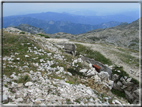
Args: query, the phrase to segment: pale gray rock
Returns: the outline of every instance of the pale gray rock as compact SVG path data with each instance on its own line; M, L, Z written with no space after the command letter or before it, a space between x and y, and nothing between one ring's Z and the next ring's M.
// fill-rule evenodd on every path
M123 81L122 83L127 86L133 86L135 84L132 82L125 82Z
M128 77L127 82L130 82L132 79L133 78L129 78Z
M128 87L124 85L120 88L123 89L127 88Z
M132 94L133 93L131 93L128 91L124 90L125 94L126 97L129 102L133 102L134 98Z
M121 102L120 102L117 100L113 100L112 102L113 104L117 104L122 105Z
M91 90L87 90L86 92L91 95L92 95L92 91Z
M112 81L114 81L118 79L119 75L115 74L113 74L112 77Z
M109 81L108 83L110 90L113 88L114 81L110 80Z
M139 93L141 93L141 89L138 89L134 91L132 95L133 95L134 99L133 104L138 104L139 102L139 98L141 94Z
M14 78L12 79L14 80L18 80L18 77L14 74L13 73L10 77Z
M20 103L24 102L23 101L23 98L19 98L15 100L15 102Z
M101 78L97 75L95 75L94 78L94 82L99 83L101 82Z
M123 84L119 81L118 80L117 85L119 88L122 87Z
M84 73L87 72L87 69L81 69L82 70L78 71Z
M114 83L113 85L113 89L120 90L121 92L121 87L118 87L117 83Z
M64 51L68 53L73 55L74 57L76 52L76 50L75 52L76 46L76 45L72 43L59 43L56 45L61 45L63 47Z
M11 87L13 88L15 88L19 85L17 83L13 82L12 81Z
M90 69L86 72L87 77L88 76L93 76L99 73L93 68L92 68Z
M99 76L103 82L104 81L109 80L109 74L107 72L101 71L99 74Z
M3 103L8 103L8 96L5 94L3 94Z
M71 76L73 75L69 72L66 72L66 74L70 75Z
M17 86L17 88L22 88L23 87L23 83L19 83Z
M141 91L141 89L138 89L133 92L136 96L139 96Z
M30 86L34 84L32 82L28 82L24 84L26 85L24 86Z
M35 100L35 104L41 104L41 101L37 99Z

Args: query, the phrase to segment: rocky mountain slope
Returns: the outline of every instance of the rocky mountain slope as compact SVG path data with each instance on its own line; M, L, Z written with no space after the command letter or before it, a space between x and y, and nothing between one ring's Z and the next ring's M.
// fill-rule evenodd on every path
M19 16L21 17L16 17L12 16L14 17L4 17L3 20L3 28L10 26L19 26L21 24L26 24L37 27L37 28L41 28L47 33L54 34L52 33L63 32L73 34L77 34L84 33L88 31L100 28L106 28L116 26L120 24L121 23L116 21L112 21L104 23L103 23L96 25L85 24L75 23L68 21L69 20L63 21L54 21L50 20L50 21L41 20L34 18L29 17L25 17Z
M110 44L121 47L126 48L127 48L138 51L139 49L139 19L129 24L127 23L121 23L121 25L114 27L103 29L99 29L87 32L82 34L74 35L69 35L69 34L67 35L66 38L74 40L86 42L93 43L99 43ZM66 37L64 35L61 35L57 38L62 38ZM56 34L52 34L54 35L49 35L52 37L56 37Z
M138 81L128 75L120 66L114 65L109 59L105 57L99 52L91 49L85 46L79 44L75 44L75 42L64 39L48 39L43 36L36 34L32 34L25 32L25 34L19 33L24 31L14 28L10 27L3 30L3 92L3 97L2 101L5 106L12 105L39 105L43 106L52 105L105 105L109 106L122 105L127 105L134 104L139 105L139 92L140 90ZM92 65L96 64L101 67L101 69L93 68Z
M44 33L45 33L43 29L39 28L26 24L22 24L14 28L17 28L23 31L28 32L33 34Z

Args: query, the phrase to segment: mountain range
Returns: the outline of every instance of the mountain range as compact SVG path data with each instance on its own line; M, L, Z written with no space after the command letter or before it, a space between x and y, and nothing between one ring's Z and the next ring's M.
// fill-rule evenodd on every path
M111 15L99 16L93 15L93 12L91 16L80 15L79 12L77 14L73 13L69 13L63 12L64 13L48 12L44 12L42 13L38 13L23 15L19 15L23 17L28 17L35 18L40 20L49 21L69 21L73 23L88 24L92 25L96 25L109 22L111 21L124 22L131 23L133 21L138 19L139 17L139 13L137 12L127 12L119 14ZM16 15L15 17L17 17Z
M115 26L120 24L120 22L111 21L111 22L99 24L100 25L94 25L84 24L74 23L67 21L50 21L40 20L35 18L27 17L19 16L21 17L9 17L3 18L3 28L10 26L19 26L21 24L26 24L37 27L38 28L42 28L45 32L46 33L55 34L53 33L62 32L74 34L77 34L84 33L88 31L100 28L106 28Z
M53 34L59 32L63 32L73 34L79 34L87 32L93 30L98 29L102 29L116 26L120 24L121 22L125 22L129 23L137 19L138 19L138 17L137 13L129 14L122 14L103 16L88 16L78 15L74 15L70 13L64 13L46 12L44 13L37 13L24 15L20 15L3 17L3 28L5 28L9 26L18 26L21 24L26 24L37 27L37 28L41 28L47 33Z

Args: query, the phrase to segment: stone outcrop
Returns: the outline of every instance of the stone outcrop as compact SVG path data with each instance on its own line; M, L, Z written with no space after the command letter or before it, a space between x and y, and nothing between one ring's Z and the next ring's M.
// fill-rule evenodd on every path
M113 82L114 80L113 89L118 90L121 92L124 92L126 98L130 103L135 104L139 103L139 98L140 90L142 89L140 89L138 84L136 84L131 81L132 79L133 78L129 78L125 76L125 78L121 77L119 81L119 76L117 74L113 74L112 77Z
M72 43L59 43L56 45L59 45L63 47L61 48L65 50L64 51L68 53L73 55L74 57L76 52L75 48L76 50L76 45Z
M93 59L82 56L80 56L82 59L83 60L87 62L87 63L91 63L93 66L95 64L101 67L100 71L104 71L108 73L109 75L109 79L111 79L112 70L100 62L96 61Z

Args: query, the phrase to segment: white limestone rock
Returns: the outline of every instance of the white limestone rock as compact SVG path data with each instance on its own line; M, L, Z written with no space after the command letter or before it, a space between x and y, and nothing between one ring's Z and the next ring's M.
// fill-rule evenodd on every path
M19 103L23 102L23 98L19 98L14 101Z
M87 71L87 69L82 69L78 72L86 73Z
M95 75L94 78L94 82L99 83L101 82L101 78L97 75Z
M30 57L28 56L30 55L25 55L26 58Z
M87 72L87 76L92 76L98 74L98 73L93 67L91 70L90 68Z
M9 76L13 78L13 80L17 80L19 78L14 74L13 74Z
M3 100L4 104L6 102L8 102L8 96L5 94L3 94Z
M92 95L92 91L91 90L87 90L86 92L91 95Z
M120 101L117 100L113 100L112 103L114 104L118 104L122 105Z
M100 77L102 81L108 81L109 79L109 74L106 72L102 71L99 73L99 77Z
M25 83L25 86L32 86L34 84L32 82L29 82Z
M128 77L127 82L130 82L132 79L133 78L129 78Z
M111 90L113 86L114 82L115 81L109 80L108 84L110 89Z

